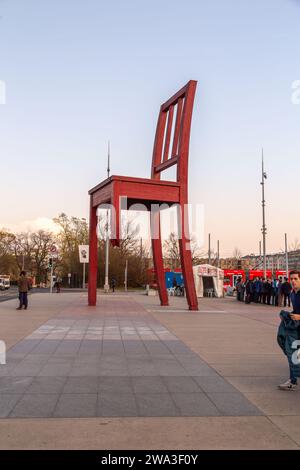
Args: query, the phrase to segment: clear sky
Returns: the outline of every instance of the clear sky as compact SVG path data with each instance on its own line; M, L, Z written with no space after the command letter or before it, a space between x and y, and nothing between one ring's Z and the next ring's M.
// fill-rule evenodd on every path
M111 169L113 174L148 177L150 173L151 154L159 105L190 79L198 81L191 137L189 182L191 202L204 205L205 237L212 232L212 246L220 239L221 255L230 255L236 246L244 253L258 251L261 224L260 163L262 145L265 153L268 242L268 251L277 251L284 246L284 232L288 233L290 243L300 236L299 202L300 152L300 104L292 104L292 83L300 78L300 2L296 0L148 0L42 0L0 0L0 79L6 83L6 104L0 104L0 227L23 228L27 222L35 227L62 212L79 217L88 217L88 189L106 177L107 140L111 140Z

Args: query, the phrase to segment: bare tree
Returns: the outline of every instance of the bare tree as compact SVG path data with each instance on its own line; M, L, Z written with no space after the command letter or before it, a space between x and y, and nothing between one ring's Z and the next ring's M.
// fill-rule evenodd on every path
M55 241L54 234L48 231L40 230L31 234L31 242L32 246L31 250L32 262L35 272L36 276L36 280L38 283L45 279L46 282L47 271L49 252L51 247Z
M296 251L300 249L300 243L298 238L295 238L294 242L290 243L288 247L288 251Z
M240 260L242 256L242 254L241 250L237 247L235 247L233 251L233 258L238 259L236 260Z
M164 257L168 259L172 269L178 269L180 266L180 258L179 243L178 238L175 233L176 232L171 232L168 238L164 242L163 246L164 250Z
M8 274L13 273L17 270L17 266L15 262L13 247L14 234L3 228L0 232L0 274Z

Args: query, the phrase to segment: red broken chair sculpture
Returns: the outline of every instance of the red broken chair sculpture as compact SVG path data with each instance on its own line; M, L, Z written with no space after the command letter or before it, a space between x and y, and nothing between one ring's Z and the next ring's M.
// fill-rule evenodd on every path
M165 282L160 225L160 205L162 204L164 208L177 205L178 211L178 233L181 264L187 300L190 310L198 310L198 303L194 283L188 226L188 163L190 131L194 99L197 83L198 82L191 80L174 95L161 106L157 126L154 144L150 179L121 176L111 176L90 190L90 240L88 302L90 306L96 305L98 258L97 241L97 209L100 205L109 204L111 208L111 243L115 246L119 246L120 234L120 218L121 210L128 209L134 205L141 204L150 212L150 220L153 260L160 300L162 306L168 306L168 296ZM169 181L161 180L161 173L173 165L177 165L177 174L176 181Z

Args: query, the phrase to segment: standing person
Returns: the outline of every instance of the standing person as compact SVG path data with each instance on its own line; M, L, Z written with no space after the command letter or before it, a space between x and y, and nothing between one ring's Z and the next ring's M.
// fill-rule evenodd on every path
M271 282L272 288L272 305L275 306L276 304L276 281L274 278Z
M267 282L264 277L262 280L262 303L265 304L266 304L267 296Z
M272 288L271 280L269 279L267 279L266 286L266 295L267 305L270 305L271 304Z
M257 285L258 287L258 279L257 276L253 282L253 299L256 304L258 300Z
M29 280L26 275L26 271L21 271L20 276L18 282L19 300L20 304L17 310L21 310L24 304L24 309L27 310L28 306L28 291L31 289L31 285Z
M241 293L242 289L242 282L241 278L238 278L237 280L236 287L237 297L237 301L241 301L242 300L241 297L242 291Z
M261 303L262 301L262 279L263 278L259 277L258 282L258 288L257 286L258 292L258 303Z
M261 301L261 295L262 283L260 279L261 278L256 278L256 280L254 284L255 297L254 299L256 303L260 303Z
M284 301L284 307L286 307L288 302L288 304L289 308L290 306L290 300L291 292L292 288L290 282L289 282L287 277L285 277L284 280L285 281L282 285L282 292Z
M296 334L293 334L295 338L299 339L300 333L300 284L300 271L290 271L290 279L292 288L291 297L292 304L293 310L289 315L288 312L282 312L287 314L292 321L293 331L297 328ZM299 363L297 364L292 361L290 357L288 357L289 361L290 375L290 379L284 383L279 385L278 389L285 390L297 390L297 378L300 374L296 374L296 370L299 369ZM299 360L299 354L298 356L298 362ZM286 356L288 354L285 352Z
M60 293L60 282L61 281L57 280L54 285L54 288L56 288L56 293Z
M278 297L278 306L281 307L282 307L282 301L283 297L282 290L282 277L279 277L278 284L277 283Z
M250 304L252 299L253 289L253 285L252 280L247 279L245 287L246 294L245 303Z
M111 285L113 293L115 292L116 282L115 278L112 278L111 283Z
M244 302L245 298L246 284L246 280L245 282L241 281L241 301Z

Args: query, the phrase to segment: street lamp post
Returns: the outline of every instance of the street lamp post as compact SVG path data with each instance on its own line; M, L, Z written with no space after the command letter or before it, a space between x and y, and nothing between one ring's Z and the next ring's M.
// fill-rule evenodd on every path
M289 280L289 269L288 252L288 246L287 239L287 235L285 232L285 258L286 272L286 276Z
M264 170L264 159L263 148L262 151L262 179L261 183L262 189L262 230L261 228L263 239L263 266L264 278L266 278L266 234L267 232L265 218L265 193L264 189L265 181L263 180L267 179L267 175L265 171Z
M106 230L105 251L105 277L104 292L107 293L109 292L109 278L108 280L109 272L109 212L107 209L106 216ZM108 142L108 155L107 174L108 179L110 175L110 142Z

